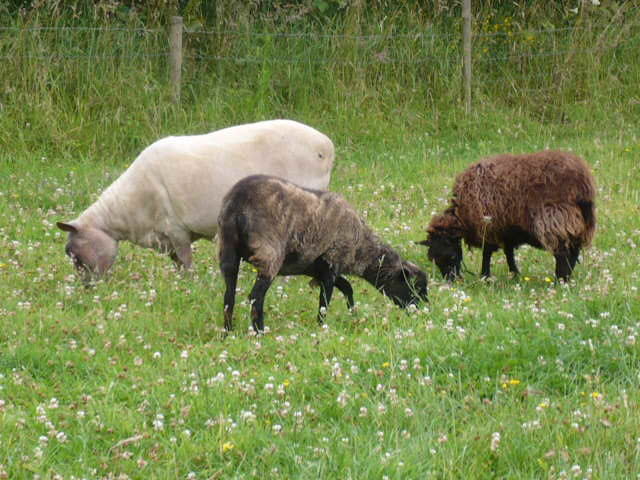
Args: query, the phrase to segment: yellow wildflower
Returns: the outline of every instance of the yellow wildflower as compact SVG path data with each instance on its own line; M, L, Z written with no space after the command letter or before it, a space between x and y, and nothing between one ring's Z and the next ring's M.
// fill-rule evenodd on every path
M232 450L235 446L233 443L229 442L225 442L224 444L223 442L222 449L223 453L225 453Z

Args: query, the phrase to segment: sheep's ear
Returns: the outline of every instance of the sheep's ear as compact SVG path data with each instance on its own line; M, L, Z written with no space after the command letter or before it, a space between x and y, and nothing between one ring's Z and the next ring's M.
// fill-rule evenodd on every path
M427 238L427 239L421 241L415 242L417 245L421 245L429 247L430 245L431 247L431 243L430 239Z
M404 275L408 274L409 276L413 276L419 273L420 272L420 268L415 264L411 262L407 261L405 261L403 265L402 271Z
M61 230L72 233L78 233L77 229L74 225L70 223L60 222L56 222L57 227Z

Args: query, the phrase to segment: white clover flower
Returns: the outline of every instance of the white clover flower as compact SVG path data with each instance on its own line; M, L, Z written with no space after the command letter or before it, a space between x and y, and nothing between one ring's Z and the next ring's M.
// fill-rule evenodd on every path
M522 424L522 428L525 430L532 430L541 428L541 425L539 420L531 420L533 421L526 422Z
M500 444L501 438L501 436L499 432L495 432L491 434L491 439L490 450L494 452L498 450Z
M153 428L156 430L160 431L164 429L164 415L160 413L156 415L156 417L153 422Z
M251 423L255 421L256 420L256 416L252 411L248 411L242 410L240 413L240 419L247 423Z
M350 398L346 391L342 391L338 396L336 400L339 405L344 408L348 402L349 398Z

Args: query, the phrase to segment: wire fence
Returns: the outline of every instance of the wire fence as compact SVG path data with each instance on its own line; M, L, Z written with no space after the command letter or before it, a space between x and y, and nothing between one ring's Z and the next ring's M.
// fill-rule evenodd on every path
M159 62L174 72L199 72L205 67L217 68L217 75L224 75L222 64L228 68L249 65L333 67L347 67L355 69L386 68L422 68L449 63L462 70L462 32L419 31L397 33L343 34L312 32L234 30L224 29L185 29L180 20L173 29L108 27L0 27L0 38L56 35L65 37L61 51L51 51L55 42L38 45L37 52L29 51L30 41L22 42L23 48L12 48L11 41L0 42L0 60L8 62L35 61L49 62L90 60L94 62L114 59L136 61L146 59ZM469 80L477 93L484 83L494 81L508 70L511 92L527 93L553 90L548 81L561 73L575 75L563 62L598 55L609 60L622 54L640 59L640 36L637 31L640 24L624 23L624 34L620 34L620 25L609 22L597 24L514 30L488 31L477 28L472 32L473 48L471 59L474 69L473 78ZM127 39L112 46L108 41L94 42L74 42L74 36L81 35L97 36L106 34ZM182 76L173 74L172 78L175 101L179 101ZM557 39L577 38L588 36L592 40L589 45L579 48L579 41L568 43ZM238 53L231 47L236 39L242 39L243 47ZM351 44L349 49L337 47L341 42ZM621 77L617 71L610 71L619 83ZM81 45L90 45L88 50L78 50ZM463 81L461 72L456 81Z

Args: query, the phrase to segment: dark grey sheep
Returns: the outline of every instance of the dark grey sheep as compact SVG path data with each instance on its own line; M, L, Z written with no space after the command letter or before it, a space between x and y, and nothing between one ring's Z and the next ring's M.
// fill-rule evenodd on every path
M367 226L345 199L333 192L305 189L277 177L254 175L239 181L225 197L218 220L219 234L219 256L221 269L226 285L224 300L225 330L231 330L237 277L240 260L245 260L255 266L258 272L256 281L250 294L252 305L252 324L257 333L263 331L263 305L266 292L277 275L306 275L314 278L320 285L320 295L318 321L322 323L334 286L344 293L351 307L353 303L351 284L341 275L350 274L362 277L403 308L427 300L427 279L425 273L412 263L405 261L388 245L382 242Z

